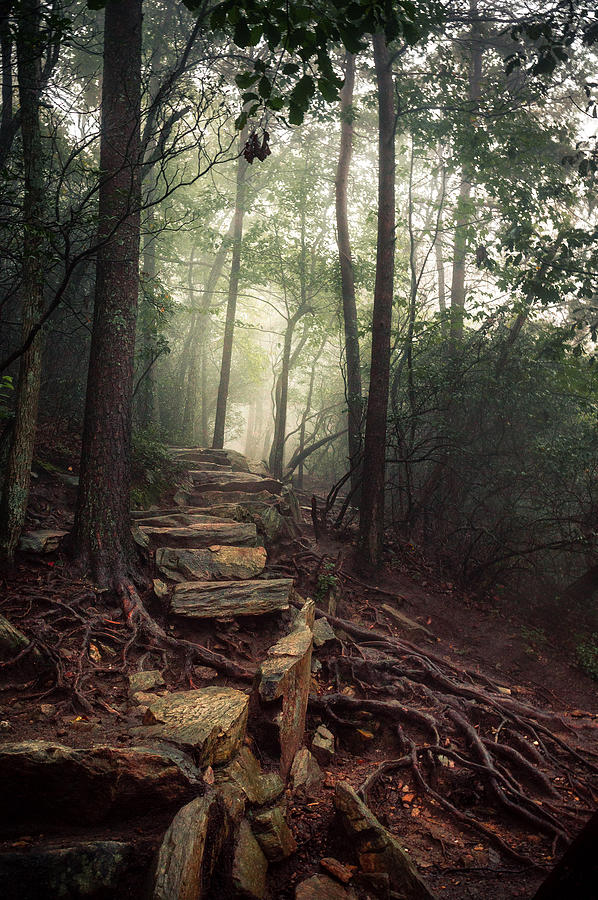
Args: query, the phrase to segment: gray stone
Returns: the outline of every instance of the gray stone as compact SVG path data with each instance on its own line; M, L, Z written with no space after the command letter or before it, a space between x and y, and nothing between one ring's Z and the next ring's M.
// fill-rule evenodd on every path
M263 708L270 706L270 717L274 719L279 732L280 762L281 776L286 778L290 770L294 757L302 742L305 728L305 718L311 681L312 627L315 607L313 601L307 601L298 616L295 629L270 648L258 671L258 696ZM282 701L274 707L274 701Z
M295 900L356 900L356 895L351 889L343 886L325 875L314 875L297 885L295 892Z
M40 529L28 532L22 535L19 542L18 550L37 553L51 553L57 550L63 537L68 533L63 530Z
M218 785L225 782L232 782L243 792L250 804L259 806L271 803L281 795L284 789L284 783L277 773L264 774L261 770L260 764L248 748L244 746L229 764L223 769L216 772L216 781Z
M191 549L163 547L156 550L156 566L167 577L180 582L196 579L207 580L215 578L224 578L233 580L254 578L261 574L265 568L267 556L266 551L263 547L230 547L214 545L206 549Z
M284 806L280 805L256 813L252 818L253 831L267 859L273 862L285 859L297 850L297 845L286 821Z
M213 521L185 526L161 527L146 525L142 526L139 530L149 541L152 548L163 546L194 549L207 548L214 545L255 546L257 542L257 532L255 526L250 523L226 522Z
M333 734L323 725L319 725L312 740L312 751L317 760L323 765L329 764L335 752L335 739Z
M159 851L155 869L152 900L200 900L205 897L211 876L222 850L231 834L232 824L222 797L214 790L202 797L198 797L179 811L168 828Z
M18 833L23 826L32 821L44 826L46 832L62 827L65 823L90 824L113 818L125 818L147 812L156 805L166 807L184 802L193 792L199 782L199 773L189 765L185 766L175 753L165 749L96 747L81 749L67 747L54 742L28 741L0 745L0 793L4 813L0 819L0 828L9 833Z
M335 789L334 803L343 825L355 848L361 870L369 875L389 875L391 889L400 895L408 897L412 900L431 900L434 896L420 877L414 864L395 838L381 824L348 783L338 782Z
M159 599L165 599L168 595L169 589L166 583L159 579L153 579L153 588L155 596Z
M145 739L151 738L165 740L185 750L191 751L197 765L203 766L226 763L238 750L243 743L247 722L249 698L239 690L221 686L209 686L202 689L168 694L150 706L145 721L149 724L132 729L133 733Z
M317 791L322 781L322 773L316 760L307 748L300 748L296 754L290 772L292 787L294 793L302 793L308 796L313 796Z
M39 900L44 897L56 900L78 900L84 898L91 900L109 897L125 896L120 893L122 879L132 861L133 849L131 844L117 841L86 841L65 847L40 846L17 852L12 851L0 853L0 894L4 900Z
M232 581L208 583L192 582L184 582L176 585L171 600L171 613L189 618L203 619L208 618L230 618L239 616L258 615L288 609L292 579L270 579L255 581Z
M160 688L165 686L165 682L161 671L156 669L132 673L129 677L129 691L132 695L137 692L146 692L151 691L156 688Z
M217 472L206 470L189 470L189 476L193 484L192 496L208 491L220 491L224 492L235 491L243 491L247 493L254 493L265 491L275 494L280 494L282 490L282 483L273 477L262 477L246 472L233 471L229 472Z
M249 900L262 900L265 894L268 862L255 837L247 820L242 820L240 827L234 853L232 868L232 881L234 897L243 898Z
M336 635L326 618L322 617L315 620L313 630L313 638L315 647L319 648L329 641L333 641L337 639Z

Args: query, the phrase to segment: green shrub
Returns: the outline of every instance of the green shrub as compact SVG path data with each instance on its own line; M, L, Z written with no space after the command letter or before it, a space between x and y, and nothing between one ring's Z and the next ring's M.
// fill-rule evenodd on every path
M594 633L580 642L576 648L576 654L577 662L584 672L598 682L598 633Z
M163 495L175 489L182 480L185 473L185 465L174 460L168 451L166 446L153 429L144 429L134 433L132 443L132 480L131 503L134 508L145 508L159 501Z

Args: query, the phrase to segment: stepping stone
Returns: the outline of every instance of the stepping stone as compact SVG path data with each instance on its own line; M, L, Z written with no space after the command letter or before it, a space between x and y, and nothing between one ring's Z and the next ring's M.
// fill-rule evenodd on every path
M260 580L251 582L241 581L202 583L187 582L176 585L171 600L170 613L194 619L219 618L229 618L244 616L261 615L289 608L289 596L293 586L293 580L288 578Z
M232 822L222 797L213 790L202 797L198 797L179 811L166 832L159 851L155 870L153 889L151 894L152 900L199 900L204 897L218 859L232 831Z
M152 548L163 546L179 548L184 547L194 549L207 548L214 545L255 546L257 542L257 531L255 525L249 523L221 522L216 521L206 523L200 523L188 526L168 527L164 528L145 525L138 530L149 540Z
M272 542L281 536L285 529L285 520L279 511L274 505L261 501L246 500L240 503L224 503L209 508L209 513L215 516L232 519L238 521L253 521L260 534L263 534L267 541Z
M164 749L98 747L78 749L47 741L27 741L0 745L0 791L3 813L0 819L0 830L14 834L33 821L43 825L46 830L61 827L66 823L85 824L100 822L110 818L125 818L150 811L153 806L169 807L184 802L194 791L200 775L189 764L185 766L176 753Z
M0 894L4 900L38 900L42 897L49 898L91 898L124 896L129 893L122 880L135 861L133 844L117 841L88 840L65 846L38 845L18 851L14 850L0 853Z
M40 529L22 534L19 543L18 550L37 553L50 553L57 550L62 539L68 533L62 530Z
M204 448L178 448L173 451L175 458L184 462L193 462L200 465L204 462L230 466L234 471L249 471L248 462L244 456L236 451L228 450L219 450Z
M149 706L148 724L132 729L133 734L143 739L155 738L164 740L184 750L191 751L195 762L200 767L226 763L240 748L244 740L248 714L249 697L240 691L222 686L209 686L201 689L169 694Z
M242 490L248 493L254 493L266 490L272 493L280 494L283 486L280 481L272 477L263 477L246 472L217 472L206 470L198 469L189 471L189 476L194 485L193 494L209 491L233 491Z
M156 550L156 565L160 572L170 579L181 582L189 581L193 579L210 580L217 578L236 579L246 579L255 578L263 572L267 559L266 550L262 547L227 547L215 545L207 549L192 549L161 547Z
M314 875L297 885L295 892L295 900L356 900L356 895L352 890L341 885L325 875Z

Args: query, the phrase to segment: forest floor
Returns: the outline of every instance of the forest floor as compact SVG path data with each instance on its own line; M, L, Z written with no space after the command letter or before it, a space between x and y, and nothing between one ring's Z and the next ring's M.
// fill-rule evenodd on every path
M314 653L322 667L313 675L307 733L324 721L337 736L337 751L325 768L323 784L309 799L289 798L290 824L299 848L290 858L269 868L270 897L292 900L296 883L316 871L324 856L351 862L334 825L333 790L337 781L346 780L357 790L367 782L365 798L378 819L402 842L432 891L445 898L530 898L565 846L558 837L559 823L573 836L595 808L598 794L598 694L595 683L575 665L569 645L546 623L494 596L477 600L438 578L409 544L392 553L375 582L365 580L351 568L352 542L325 534L317 544L307 514L301 537L280 547L270 560L273 572L294 574L300 595L314 597L321 608L331 592L337 597L334 626L338 640ZM59 676L46 684L6 685L0 694L0 741L52 740L80 748L102 743L132 745L131 727L140 723L127 704L127 672L150 665L151 647L132 647L125 666L119 664L124 618L114 599L72 574L67 560L58 555L20 554L14 571L0 581L0 612L25 631L52 642L61 628ZM520 747L521 782L500 768L512 788L526 782L539 748L553 761L543 774L550 784L526 805L527 821L497 802L496 781L488 780L480 741L478 762L463 764L463 754L449 758L446 711L459 729L458 711L443 685L449 676L465 696L470 685L473 729L463 744L476 747L476 737L512 732L511 747ZM188 627L178 635L220 652L252 671L279 634L278 626L263 619L259 628L232 623ZM29 514L30 527L69 527L75 489L43 472L35 482ZM179 659L162 655L158 662L170 690L196 687ZM413 713L413 728L402 730L382 704L399 698ZM166 824L140 821L136 827L149 855ZM425 732L430 720L443 728L436 737L448 755L432 758L434 743ZM507 705L475 707L475 693L486 688ZM413 623L408 632L382 604L404 613ZM77 616L93 617L95 630L91 643ZM144 597L155 615L164 617L157 601ZM415 678L414 672L424 659L427 678ZM219 676L218 682L238 687L234 679ZM430 686L438 692L439 706L430 700ZM36 836L24 835L18 840L35 842ZM531 816L544 814L535 827Z

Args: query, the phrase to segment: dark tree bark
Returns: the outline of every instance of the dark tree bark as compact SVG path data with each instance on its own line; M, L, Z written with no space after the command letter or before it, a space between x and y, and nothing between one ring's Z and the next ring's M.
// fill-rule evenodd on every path
M353 112L352 108L355 73L355 54L346 53L345 82L340 94L341 142L335 182L336 194L336 209L337 239L339 254L345 342L347 406L348 412L348 443L351 472L351 484L354 505L359 507L359 491L360 473L359 460L361 449L361 425L363 406L358 327L353 269L347 211L347 186L353 147Z
M139 279L140 202L141 197L139 156L142 0L108 0L105 10L104 50L100 160L102 176L99 192L99 236L103 241L97 255L94 318L87 388L78 501L71 547L79 563L90 570L99 584L118 586L136 572L136 558L130 523L132 386Z
M286 432L286 421L288 397L288 390L292 341L294 330L298 317L294 316L288 323L285 331L280 374L277 381L276 390L276 409L273 438L269 458L269 468L273 475L280 478L283 472L285 436Z
M377 568L380 562L383 543L386 433L391 345L390 340L393 301L395 205L395 110L392 74L388 50L384 35L379 32L373 36L374 57L378 92L379 138L378 218L376 274L372 327L372 349L362 477L367 480L368 490L363 492L361 508L359 560L365 568Z
M240 274L243 221L245 209L245 183L248 164L243 154L240 151L237 167L235 209L233 223L233 236L232 255L222 356L212 447L216 449L223 449L224 439L234 335L237 299ZM247 129L243 129L240 135L239 146L242 151L247 139Z
M17 10L17 75L19 96L24 178L23 217L22 325L23 341L27 340L43 311L44 257L43 217L44 203L43 166L40 121L41 68L40 51L40 25L41 17L39 0L22 0ZM43 333L39 330L20 360L14 424L11 433L0 507L0 553L10 565L23 527L29 493L31 465L33 457L41 377Z

